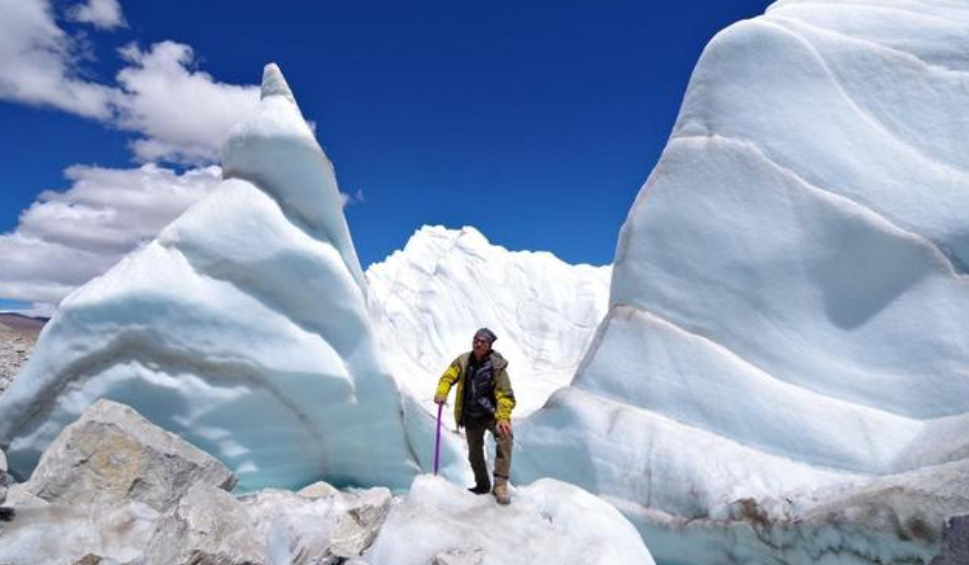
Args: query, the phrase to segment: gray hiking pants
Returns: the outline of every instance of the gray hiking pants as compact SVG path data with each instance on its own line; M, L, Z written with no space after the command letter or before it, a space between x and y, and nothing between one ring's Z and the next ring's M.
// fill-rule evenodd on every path
M485 486L490 484L484 452L484 439L485 431L489 431L494 436L496 443L496 454L494 466L494 484L506 484L510 474L513 439L513 434L508 434L500 437L496 430L496 422L494 418L483 421L471 421L466 424L466 434L469 452L469 461L475 477L476 486Z

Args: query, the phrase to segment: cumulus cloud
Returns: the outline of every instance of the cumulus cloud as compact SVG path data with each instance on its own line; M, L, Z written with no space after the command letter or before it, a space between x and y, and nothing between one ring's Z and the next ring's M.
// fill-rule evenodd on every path
M124 129L141 133L144 137L135 141L132 148L137 157L144 161L166 160L187 163L211 162L217 159L221 145L232 126L253 110L259 99L259 88L254 86L240 86L217 82L211 75L200 71L189 71L194 62L193 50L187 45L166 41L154 45L147 52L132 44L121 50L122 56L131 64L118 73L117 79L125 94L118 101L117 125Z
M365 202L365 198L362 190L358 190L352 194L348 193L340 192L340 199L342 207L345 208L352 205L359 204Z
M90 0L85 4L77 5L68 9L67 14L68 18L74 21L84 23L89 23L100 29L108 30L120 27L124 27L126 24L122 12L121 7L117 0Z
M64 173L73 184L63 192L47 191L21 215L16 232L0 235L0 297L33 303L34 308L50 310L65 296L77 287L106 271L128 253L154 238L161 229L197 201L209 193L220 183L221 172L217 166L180 173L154 165L145 165L139 168L123 170L81 166L71 167Z
M86 81L76 71L77 62L82 56L83 46L56 25L50 2L43 0L0 0L0 70L0 98L37 106L48 106L86 117L108 121L113 117L112 104L116 89Z
M210 74L194 69L195 59L190 46L169 41L154 44L146 51L133 44L119 51L127 66L117 73L116 84L102 84L83 78L83 63L91 57L87 40L70 35L58 26L50 0L0 0L0 99L40 106L47 106L97 120L107 125L140 135L130 144L135 157L142 162L161 161L197 165L216 161L223 141L230 128L258 102L259 87L232 85L216 81ZM121 26L124 20L118 0L91 0L67 9L67 18L91 23L103 29Z
M54 306L82 282L89 280L106 271L118 259L52 243L15 232L0 235L0 260L5 265L0 277L0 296L31 303L36 307L45 306L49 308Z

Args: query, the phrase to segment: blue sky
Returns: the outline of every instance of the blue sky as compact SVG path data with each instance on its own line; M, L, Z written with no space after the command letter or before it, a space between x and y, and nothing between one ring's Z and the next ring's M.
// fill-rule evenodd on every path
M84 254L110 242L116 258L120 235L89 237L91 228L54 229L58 214L41 214L22 225L17 219L46 190L66 191L82 185L93 191L94 170L134 171L148 161L175 175L212 162L211 139L195 154L193 135L205 136L211 111L164 91L167 71L220 95L246 99L267 61L279 62L307 119L316 123L318 138L335 166L342 190L353 197L345 212L363 265L382 260L423 224L474 225L493 242L512 249L548 250L570 263L611 263L618 232L629 208L664 147L695 63L709 38L732 22L762 13L769 2L700 0L661 4L638 2L288 2L263 3L211 0L188 5L176 2L0 0L0 28L28 3L44 9L49 21L40 22L23 44L45 47L40 34L56 35L55 62L44 53L27 69L18 53L0 53L7 85L0 78L0 233L56 233L57 244L71 246L77 234ZM0 239L0 262L20 264L22 285L0 283L0 298L31 302L53 301L56 289L39 298L24 290L37 262L74 262L60 253L29 253L21 248L15 260L7 259ZM100 256L59 278L59 290L102 269L110 259ZM63 81L48 91L27 92L12 81L33 81L33 74L60 74ZM176 148L170 150L138 149L137 139ZM157 49L164 40L191 52ZM106 111L102 94L118 107ZM89 96L94 102L83 106L74 100ZM171 125L182 119L190 123L180 130ZM123 68L134 73L119 79Z

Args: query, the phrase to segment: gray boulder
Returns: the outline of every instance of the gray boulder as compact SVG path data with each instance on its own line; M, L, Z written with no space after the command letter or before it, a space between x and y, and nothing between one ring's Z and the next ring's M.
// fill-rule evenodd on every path
M164 511L176 504L193 484L205 484L228 490L235 486L235 475L219 461L176 436L150 423L131 408L108 400L100 400L88 408L77 421L66 428L44 453L26 486L28 492L46 501L72 505L120 503L126 501L139 501L156 510Z
M366 565L361 556L372 545L394 501L386 487L342 492L325 483L316 483L298 493L269 489L237 499L226 491L236 479L220 462L138 416L130 407L102 400L92 406L50 445L29 481L12 487L8 501L24 516L0 530L0 565L52 564L93 565L253 565L259 564L318 565Z
M339 492L336 488L325 482L319 481L320 482L313 483L301 489L297 494L309 498L323 498L337 496Z
M344 501L344 512L339 517L332 537L330 551L333 555L344 558L350 558L360 556L371 546L390 511L393 498L387 488L373 488L368 490L349 493L340 493Z
M256 540L256 534L250 518L245 509L233 496L221 489L205 484L195 484L174 508L161 518L159 526L145 550L144 565L253 565L265 562L263 548Z

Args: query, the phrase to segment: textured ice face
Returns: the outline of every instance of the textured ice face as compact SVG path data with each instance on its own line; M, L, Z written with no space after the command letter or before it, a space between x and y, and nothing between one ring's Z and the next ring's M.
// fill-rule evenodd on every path
M942 487L969 471L969 325L969 281L966 277L969 180L969 101L968 8L951 2L869 2L776 3L765 16L731 26L710 43L696 69L669 145L630 212L618 242L609 311L571 388L554 394L547 407L519 428L518 480L555 475L612 498L636 521L658 559L689 563L768 562L769 557L804 563L823 552L862 553L857 562L925 558L945 514L969 503ZM686 525L717 549L693 554L675 528ZM836 540L807 524L823 515L848 523ZM774 535L738 535L734 523L773 524ZM924 536L891 529L907 520L929 524ZM892 488L874 478L892 475ZM865 531L879 539L866 548ZM584 462L562 469L560 460ZM947 472L925 473L943 464Z
M278 67L274 63L266 66L263 78L262 99L254 114L233 128L223 151L223 176L228 179L234 178L249 181L275 200L291 222L299 226L315 238L330 242L340 253L344 263L360 287L364 288L362 272L342 210L342 203L333 166L318 144L312 131L302 115L291 91Z
M251 119L235 128L225 148L224 186L167 227L155 241L68 297L42 335L33 358L0 402L0 445L6 445L12 471L26 476L46 445L87 406L102 396L128 404L154 422L218 457L239 475L242 489L271 485L297 487L322 477L336 484L377 484L406 488L417 469L402 423L402 403L394 381L379 361L367 314L362 275L342 212L333 170L302 117L277 67L267 67L262 101Z
M566 264L549 253L521 251L513 252L492 244L472 226L456 230L426 226L417 231L403 249L367 270L369 307L384 358L403 387L428 411L436 408L432 401L438 378L455 357L471 349L473 332L486 325L499 336L492 346L509 361L509 372L517 400L514 416L520 419L540 407L555 389L569 384L607 307L611 268Z

